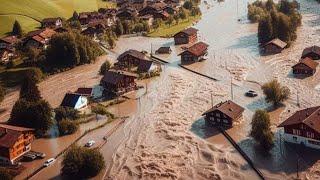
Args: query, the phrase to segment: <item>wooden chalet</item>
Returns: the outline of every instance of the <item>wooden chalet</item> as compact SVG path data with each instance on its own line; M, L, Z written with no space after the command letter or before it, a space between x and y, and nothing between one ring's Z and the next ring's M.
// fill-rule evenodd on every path
M317 62L316 62L312 59L308 57L304 57L306 58L301 59L298 63L293 66L292 67L294 76L295 75L300 75L313 76L311 75L315 74L318 64Z
M146 7L147 5L147 1L145 0L130 0L130 7L134 8L135 9L140 10Z
M206 116L204 117L206 125L211 126L222 126L231 127L235 121L239 121L242 117L244 110L244 108L230 100L227 101L223 102L222 102L209 109L209 110L202 114L202 116Z
M308 57L314 60L319 60L320 58L320 47L318 46L312 46L304 49L302 54L302 58Z
M154 19L162 19L164 20L168 18L169 16L169 14L165 11L164 10L164 9L167 5L165 3L161 2L157 3L153 3L152 5L149 5L139 11L139 16L152 15Z
M186 49L186 50L179 54L181 57L181 63L193 63L198 61L205 60L205 55L206 57L208 53L207 50L209 46L205 43L203 42L199 42L197 43Z
M297 111L291 116L279 125L278 127L283 127L284 129L284 134L283 136L285 141L292 143L299 144L309 147L313 148L320 149L320 106L316 106L318 107L313 107Z
M2 64L4 64L8 62L13 59L13 58L17 56L15 52L15 49L14 48L4 47L6 48L1 48L0 51L0 59Z
M79 15L78 20L79 20L81 25L87 25L90 21L99 19L103 19L104 18L103 15L96 11L92 11L94 12L83 12L79 13Z
M43 29L42 29L29 32L23 40L23 42L24 46L38 48L46 48L46 46L51 38L56 32L54 30L47 28Z
M54 18L46 18L41 21L41 27L44 28L50 28L54 29L55 28L62 27L62 18L58 17Z
M190 27L191 28L188 28L175 34L174 37L175 46L176 45L187 44L191 43L191 44L196 42L197 40L197 34L198 30L194 28Z
M0 124L0 164L5 165L11 165L15 164L18 159L31 150L31 144L34 139L35 139L34 134L34 129L22 127L8 125L6 124Z
M125 52L118 56L117 61L118 59L118 63L116 63L122 67L134 67L139 65L141 61L145 60L149 60L149 58L147 58L145 54L139 51L132 49L126 51Z
M172 51L170 47L160 47L158 50L157 49L155 53L158 54L170 54Z
M265 54L274 54L281 53L283 49L287 46L287 43L280 40L281 39L275 38L277 39L274 39L270 41L263 45L263 49Z
M105 94L117 95L121 95L122 94L136 89L136 85L135 80L137 77L136 75L128 72L122 71L116 71L110 70L105 73L100 83L103 86Z

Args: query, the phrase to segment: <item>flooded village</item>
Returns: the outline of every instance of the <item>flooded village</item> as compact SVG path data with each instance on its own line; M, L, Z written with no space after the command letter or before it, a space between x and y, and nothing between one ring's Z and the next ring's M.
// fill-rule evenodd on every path
M94 62L77 66L67 70L51 74L37 84L42 97L54 108L55 117L60 114L72 114L73 110L80 111L76 132L61 136L60 121L56 119L47 136L39 138L35 129L5 124L11 118L15 103L22 96L18 86L9 88L1 104L0 144L1 148L0 161L20 172L13 179L63 179L66 153L75 145L100 152L105 164L93 179L311 179L320 179L320 109L318 101L320 97L320 77L319 73L320 45L319 38L320 20L320 5L318 1L298 0L301 17L301 26L297 27L296 40L287 43L275 37L260 45L258 38L258 23L253 23L248 20L248 4L255 1L226 0L221 2L213 1L200 1L201 18L189 26L168 37L150 37L142 33L132 33L119 36L116 40L114 47L110 47L98 35L105 27L114 25L117 18L137 17L149 21L168 18L170 13L178 9L180 5L165 6L161 4L142 5L138 3L118 3L119 10L100 10L98 14L90 13L79 13L79 21L84 28L81 33L97 42L103 51ZM252 134L254 121L258 110L264 110L268 116L273 145L267 153L262 150ZM43 22L47 28L39 32L29 33L24 41L33 46L46 46L39 38L65 32L59 19L53 23L48 19ZM266 100L266 84L274 80L280 84L284 90L290 92L285 100L277 106ZM103 13L107 14L108 23L102 23L98 20ZM160 1L168 5L175 1ZM33 159L25 162L25 158ZM89 20L92 15L94 22Z

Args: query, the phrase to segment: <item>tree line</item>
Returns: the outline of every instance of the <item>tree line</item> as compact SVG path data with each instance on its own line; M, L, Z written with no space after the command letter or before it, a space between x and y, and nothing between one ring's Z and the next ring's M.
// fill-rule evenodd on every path
M299 3L296 1L289 2L288 0L280 0L276 5L273 0L263 1L258 0L248 5L248 19L252 22L259 22L258 29L258 41L263 44L275 38L279 38L281 40L285 42L289 45L297 38L296 32L297 28L301 25L301 19L302 19L301 15L298 11L299 7Z

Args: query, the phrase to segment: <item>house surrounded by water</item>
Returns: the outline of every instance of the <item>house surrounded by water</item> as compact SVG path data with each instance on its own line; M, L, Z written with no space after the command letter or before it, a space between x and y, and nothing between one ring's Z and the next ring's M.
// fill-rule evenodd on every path
M292 65L293 73L294 75L298 75L311 76L315 74L317 69L318 63L311 59L312 58L306 57L302 59L298 62L298 63L293 66Z
M189 28L188 28L179 32L174 35L174 39L175 45L187 44L191 44L196 42L197 40L197 34L198 30L192 27L191 27Z
M300 144L309 147L313 148L320 149L320 106L316 106L318 107L313 107L297 111L291 116L279 125L278 127L282 127L284 128L284 132L283 136L284 140L291 143Z
M72 93L67 93L62 101L62 102L60 106L74 108L72 109L80 110L86 108L88 104L88 100L87 97L80 94Z
M216 105L208 110L201 115L206 117L204 117L206 125L211 126L220 126L231 127L235 121L239 121L243 116L244 108L230 100L227 101L223 102L222 102Z
M320 58L320 47L318 46L310 46L312 47L308 47L304 49L302 54L302 58L304 58L308 57L314 60L319 60Z
M197 43L186 49L186 50L179 54L181 57L181 63L184 64L197 62L203 60L205 60L206 55L207 57L208 51L207 52L209 45L203 42L199 42Z
M135 74L123 71L117 71L111 70L106 72L101 80L100 84L102 85L104 89L104 93L108 95L120 95L133 90L136 89L137 86L135 80L137 77Z
M287 44L288 43L284 42L281 40L277 38L275 39L274 39L270 41L263 45L263 49L265 54L275 54L280 53L286 48Z

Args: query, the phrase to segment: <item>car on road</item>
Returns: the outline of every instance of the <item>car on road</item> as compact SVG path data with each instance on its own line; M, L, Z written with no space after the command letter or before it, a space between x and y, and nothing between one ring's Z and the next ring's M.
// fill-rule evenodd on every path
M85 145L85 147L92 147L95 143L95 141L93 140L88 141Z
M36 155L29 153L27 153L23 155L23 159L26 161L32 161L36 159L38 157Z
M246 92L245 95L245 96L250 97L255 97L259 95L255 92L256 91L250 90Z
M44 167L48 167L49 166L55 162L55 159L53 158L48 159L46 162L45 160Z

